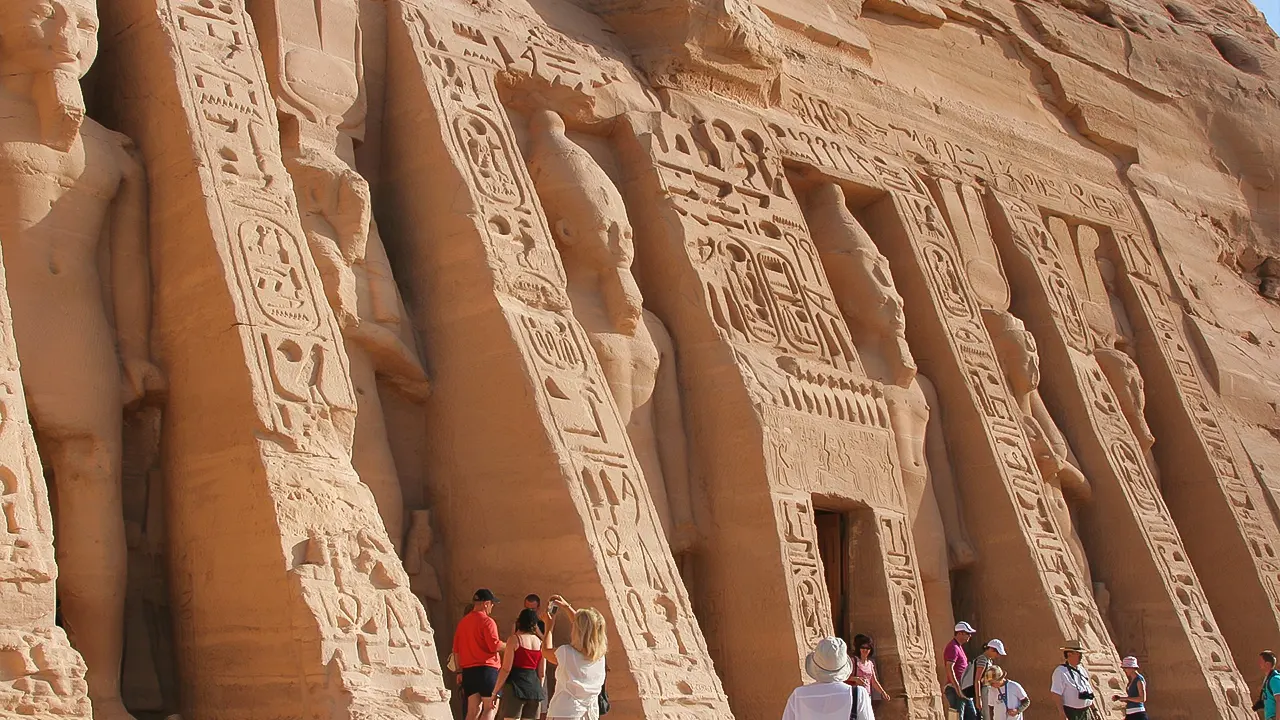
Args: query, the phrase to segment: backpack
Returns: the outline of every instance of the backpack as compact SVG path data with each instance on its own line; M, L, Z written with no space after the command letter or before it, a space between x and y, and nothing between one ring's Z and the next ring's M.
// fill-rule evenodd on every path
M961 689L965 696L971 698L973 697L973 687L977 668L981 659L984 670L991 666L991 661L984 655L980 655L968 665L960 680Z

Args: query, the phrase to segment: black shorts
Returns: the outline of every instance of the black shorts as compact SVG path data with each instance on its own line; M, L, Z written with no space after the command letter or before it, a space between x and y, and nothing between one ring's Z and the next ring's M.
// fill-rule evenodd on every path
M486 666L463 668L461 672L462 676L462 688L464 697L478 694L484 697L491 697L494 693L499 672L498 668Z

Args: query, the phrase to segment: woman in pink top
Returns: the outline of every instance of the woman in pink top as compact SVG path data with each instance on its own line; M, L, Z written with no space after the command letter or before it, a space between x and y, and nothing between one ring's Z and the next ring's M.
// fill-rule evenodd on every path
M874 657L874 642L870 636L863 634L859 634L854 636L853 673L845 683L852 685L859 685L867 689L873 702L878 702L888 698L888 696L878 679Z

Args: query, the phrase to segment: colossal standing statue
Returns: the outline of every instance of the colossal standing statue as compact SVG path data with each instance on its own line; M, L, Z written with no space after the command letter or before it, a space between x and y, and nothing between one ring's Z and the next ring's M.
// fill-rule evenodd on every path
M372 217L369 185L355 169L354 142L362 137L366 106L357 0L248 0L258 30L273 91L282 114L281 141L285 165L293 180L303 226L330 304L342 328L357 400L357 421L351 461L358 475L373 493L387 533L399 553L404 536L404 512L400 480L388 439L377 377L383 377L414 400L425 400L429 385L418 355L401 337L401 305L383 245Z
M1082 503L1091 499L1091 486L1081 471L1070 447L1048 411L1038 390L1040 379L1039 358L1035 339L1020 320L1007 311L984 311L983 318L1019 409L1023 416L1023 423L1041 474L1046 483L1051 509L1087 583L1092 583L1088 559L1071 514L1068 498Z
M564 263L573 313L590 337L640 463L673 552L688 583L690 554L695 538L685 432L672 341L662 321L642 307L643 298L631 272L634 250L631 225L621 196L610 179L589 154L566 136L564 122L556 113L542 109L531 118L531 145L528 166Z
M40 450L51 467L54 483L58 585L62 614L72 641L88 663L87 679L94 716L102 720L129 718L119 695L127 554L121 488L122 407L162 388L161 372L149 361L150 284L146 236L146 197L142 167L132 154L130 141L86 118L79 81L97 56L97 11L93 0L6 0L0 4L0 230L22 378ZM108 294L99 271L100 246L105 239L110 251Z
M844 317L848 323L864 367L872 378L883 382L898 453L932 632L939 648L951 638L954 625L949 570L970 566L976 559L957 503L957 490L948 455L936 394L930 380L919 374L906 339L906 326L901 297L896 290L888 262L847 207L842 189L836 183L825 183L812 192L809 219L810 231Z

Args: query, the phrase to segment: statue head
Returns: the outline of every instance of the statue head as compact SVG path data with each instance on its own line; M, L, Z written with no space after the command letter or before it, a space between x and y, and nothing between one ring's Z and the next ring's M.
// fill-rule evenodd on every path
M642 316L642 296L631 272L634 255L633 232L622 197L611 180L586 150L566 137L564 120L554 111L542 110L531 115L530 126L534 147L528 164L562 258L571 276L597 275L608 313L619 331L629 334L637 328Z
M1007 311L991 311L983 310L983 318L993 342L1000 362L1015 394L1020 396L1038 389L1040 378L1038 351L1034 337L1025 327L1022 321Z
M98 17L95 0L4 0L0 5L0 74L29 77L32 83L30 93L40 115L41 127L46 143L67 150L75 139L84 116L84 103L79 83L97 56Z
M835 271L837 266L830 261L840 257L850 262L840 263L839 280L848 287L842 289L854 306L845 312L854 334L874 337L887 363L894 382L903 386L910 384L916 370L916 365L907 343L905 333L906 326L903 299L897 290L888 261L880 252L867 232L848 208L842 188L833 181L818 186L810 195L812 221L810 227L814 242L822 256L828 260L830 270Z

